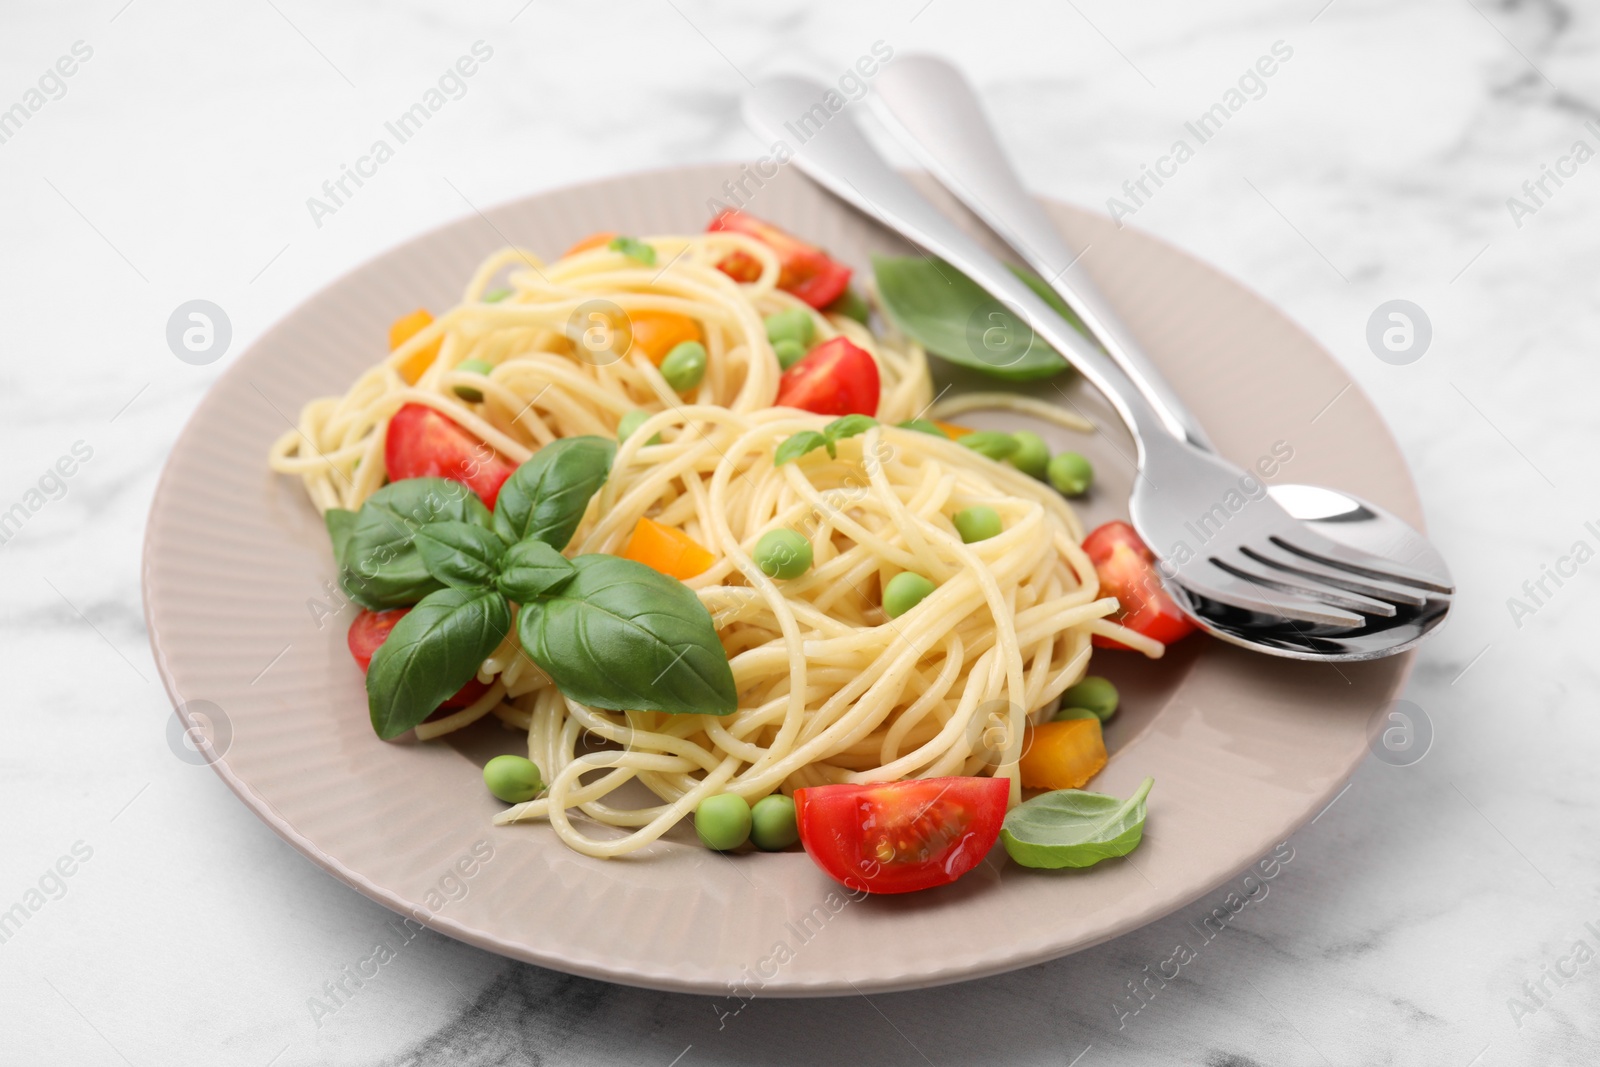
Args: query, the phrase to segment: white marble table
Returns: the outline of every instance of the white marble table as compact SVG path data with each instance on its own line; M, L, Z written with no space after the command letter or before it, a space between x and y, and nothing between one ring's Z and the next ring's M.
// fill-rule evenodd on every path
M1593 609L1600 567L1562 558L1600 546L1595 470L1600 162L1577 162L1600 144L1600 12L1554 2L1115 4L897 0L884 5L707 2L315 4L302 0L8 4L0 37L0 128L0 291L6 329L0 511L23 502L27 519L0 548L7 704L0 754L0 912L22 903L26 919L0 942L0 1062L24 1064L827 1064L1016 1063L1110 1065L1590 1064L1600 1043L1600 965L1573 947L1600 948L1600 805ZM144 515L163 459L188 412L234 354L325 281L410 234L504 198L621 171L758 154L735 114L745 77L788 68L834 79L874 44L951 54L971 71L1034 188L1087 205L1136 207L1130 220L1221 266L1283 307L1326 345L1392 422L1463 592L1450 627L1423 651L1408 692L1437 733L1427 759L1405 768L1368 760L1334 806L1296 836L1279 878L1135 1015L1123 997L1222 896L1058 963L947 989L810 1002L757 1001L721 1028L712 999L647 992L538 971L424 932L332 1014L314 1019L307 1001L368 953L392 916L307 863L236 802L210 771L175 759L140 612L138 563ZM462 91L330 213L306 205L477 40L493 50ZM229 356L207 367L179 363L165 342L168 314L195 297L223 306L234 327ZM1380 362L1364 339L1369 314L1396 297L1420 304L1433 324L1430 350L1408 366ZM1276 48L1280 62L1205 141L1185 130ZM1138 203L1122 188L1149 164L1171 174ZM1525 588L1556 566L1570 574L1533 599ZM1160 162L1183 137L1193 158Z

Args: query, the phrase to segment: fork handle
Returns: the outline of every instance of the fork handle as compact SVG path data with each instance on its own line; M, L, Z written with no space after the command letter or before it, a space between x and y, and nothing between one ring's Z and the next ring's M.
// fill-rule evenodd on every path
M874 111L935 177L1008 243L1060 294L1157 412L1167 431L1201 448L1215 452L1197 418L1186 409L1127 328L1084 273L1070 269L1082 255L1069 247L1035 200L1025 191L985 118L976 95L960 71L944 60L929 56L899 57L881 73L876 83Z
M831 115L823 102L832 92L827 86L797 77L780 77L761 83L746 94L742 107L746 122L764 137L788 143L796 137L796 122L807 136L794 148L793 163L822 186L920 247L952 265L1016 313L1057 352L1063 353L1114 406L1134 436L1142 465L1147 440L1168 434L1163 418L1119 365L1077 331L982 246L939 211L876 151L846 111Z

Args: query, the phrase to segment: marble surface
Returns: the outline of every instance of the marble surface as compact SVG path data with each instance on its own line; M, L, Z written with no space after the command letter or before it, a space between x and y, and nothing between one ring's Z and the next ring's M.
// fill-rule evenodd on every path
M0 107L30 112L0 145L0 303L6 311L0 511L22 501L28 519L0 549L7 729L0 747L0 911L22 903L29 918L0 944L0 1062L24 1064L555 1064L1030 1063L1067 1065L1591 1064L1600 1045L1600 964L1574 948L1600 949L1600 804L1593 570L1569 558L1600 515L1594 470L1600 170L1574 142L1600 150L1600 10L1557 2L1317 0L1211 3L777 3L371 2L112 0L70 4L8 3L0 43ZM175 758L140 612L138 560L145 512L163 460L188 412L233 356L302 298L373 253L476 206L621 171L758 154L735 111L747 78L789 69L834 79L875 43L954 56L971 72L1032 187L1105 210L1265 56L1290 49L1269 78L1244 83L1240 107L1127 219L1215 263L1284 308L1327 346L1391 421L1463 591L1450 626L1424 649L1407 693L1434 728L1432 751L1411 767L1368 760L1336 803L1287 843L1293 854L1268 889L1145 1003L1127 995L1224 895L1064 961L949 989L807 1002L759 1001L723 1020L712 998L642 992L517 965L424 931L334 1012L316 1019L307 1002L368 954L392 916L313 867L250 815L209 771ZM306 204L478 40L493 49L459 95L332 213L315 219ZM175 360L164 333L173 308L198 297L223 306L234 328L229 355L206 367ZM1365 340L1370 314L1392 298L1417 303L1432 321L1432 346L1406 366L1381 362Z

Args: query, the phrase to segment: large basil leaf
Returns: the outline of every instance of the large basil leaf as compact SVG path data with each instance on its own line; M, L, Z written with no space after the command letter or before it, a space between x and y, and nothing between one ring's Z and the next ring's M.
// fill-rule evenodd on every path
M544 542L559 550L565 548L583 517L592 496L606 480L617 448L616 441L596 436L579 436L559 439L537 450L500 488L494 516L494 529L508 545L532 538Z
M642 564L617 557L597 554L574 559L575 576L555 593L523 604L518 619L519 636L525 650L569 698L594 707L615 710L655 710L673 713L726 715L736 710L737 696L731 669L709 613L687 586Z
M335 564L342 570L346 547L353 532L357 513L346 509L331 508L323 513L325 525L331 539Z
M365 502L357 514L340 560L344 589L356 603L365 608L379 610L410 605L443 586L428 571L414 545L414 534L421 526L440 521L462 521L489 528L493 518L473 491L457 482L432 477L399 480L379 489Z
M1092 341L1094 340L1086 326L1060 295L1045 279L1029 270L1012 264L1007 264L1008 268L1036 294L1048 304L1076 330Z
M1015 381L1028 381L1049 377L1069 368L1067 362L1006 306L947 263L927 257L873 257L873 264L880 297L890 317L902 331L923 345L931 354L998 378ZM1043 297L1044 281L1017 270L1017 274ZM1057 297L1050 302L1059 310L1063 306ZM1081 328L1074 315L1072 324Z
M574 564L549 545L536 539L520 542L506 552L501 562L501 571L497 580L497 587L506 597L519 604L526 604L568 582L577 573Z
M1078 790L1057 790L1038 796L1011 810L1004 819L1001 836L1008 855L1022 866L1048 869L1089 867L1103 860L1128 854L1140 843L1146 816L1145 800L1154 782L1147 776L1133 796L1126 801L1104 794Z
M454 521L443 521L429 524L416 531L414 543L422 563L431 576L451 588L478 589L492 585L500 569L500 562L507 546L493 531L474 524Z
M499 645L511 626L511 611L504 597L495 590L443 589L429 594L398 622L372 658L366 680L372 726L381 739L392 739L415 727L474 676L486 657Z

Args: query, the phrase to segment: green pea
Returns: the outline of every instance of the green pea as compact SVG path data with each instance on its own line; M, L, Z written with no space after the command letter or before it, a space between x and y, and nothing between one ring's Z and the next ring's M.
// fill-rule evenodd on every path
M809 541L793 529L776 529L763 534L756 544L753 555L754 563L769 577L777 579L792 579L804 574L813 564L813 550Z
M643 409L635 409L624 414L620 420L617 429L617 436L619 445L623 442L644 424L654 413ZM650 445L661 443L661 435L657 433L644 443Z
M674 390L681 393L699 385L705 375L707 356L704 345L697 341L684 341L675 346L664 359L660 367L661 374Z
M913 608L935 590L935 583L922 575L907 571L897 575L888 582L884 588L882 596L882 606L886 615L891 618L897 618Z
M989 539L999 534L1002 530L1002 522L998 513L995 509L986 505L976 505L957 512L951 519L964 543L972 543Z
M1061 721L1079 719L1100 719L1093 711L1084 708L1074 707L1064 707L1053 716L1052 721Z
M810 312L797 308L789 308L766 316L763 321L768 340L774 344L783 340L793 340L806 349L812 344L815 334L815 324Z
M1076 452L1063 452L1052 457L1048 464L1047 475L1051 485L1064 495L1071 497L1081 496L1086 492L1092 483L1094 475L1092 466L1086 458Z
M1109 719L1117 710L1119 698L1116 687L1108 679L1098 676L1088 676L1075 685L1066 690L1062 697L1062 704L1089 710L1103 721Z
M512 294L512 290L508 288L498 288L486 294L482 298L483 302L492 303L496 303L504 300Z
M752 825L752 813L749 804L737 794L723 793L710 796L701 801L695 812L695 828L702 842L709 848L720 851L729 851L739 847L749 838Z
M781 794L772 794L757 801L751 811L751 827L750 838L757 848L766 851L778 851L793 845L799 838L795 803L792 798Z
M966 447L997 461L1004 460L1018 449L1018 443L1012 434L993 431L977 431L960 437L958 443Z
M460 372L477 374L483 376L487 376L493 371L493 365L485 360L477 359L467 359L457 365L455 369ZM478 389L464 385L457 385L454 392L461 398L470 402L480 402L483 398L482 392Z
M825 309L829 312L850 318L864 325L868 323L870 311L867 301L854 287L847 287L844 293Z
M484 766L482 774L486 785L494 796L507 803L521 803L535 798L545 787L539 768L525 757L507 754L494 757Z
M1050 457L1048 445L1039 435L1030 431L1018 431L1012 434L1017 444L1017 448L1008 458L1009 462L1019 470L1037 479L1043 480L1046 476Z
M903 428L947 439L949 438L940 427L930 420L918 418L903 421L897 424L898 428Z
M773 343L774 352L782 369L786 370L802 359L806 353L806 347L799 342L785 337Z

